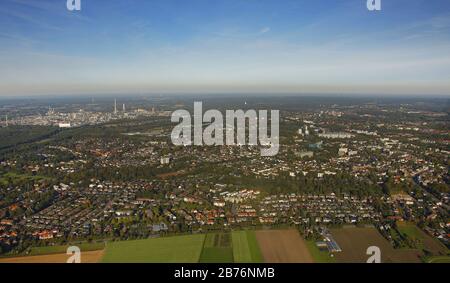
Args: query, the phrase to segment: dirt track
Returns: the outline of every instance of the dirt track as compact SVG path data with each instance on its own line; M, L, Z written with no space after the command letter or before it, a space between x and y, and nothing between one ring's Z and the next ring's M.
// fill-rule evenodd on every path
M66 263L66 262L70 256L65 254L51 254L53 255L30 256L21 257L7 258L0 258L0 263ZM95 263L100 262L103 255L103 250L97 251L81 252L81 263Z
M312 263L313 259L308 250L305 242L296 230L263 230L256 232L256 237L265 262L270 263Z

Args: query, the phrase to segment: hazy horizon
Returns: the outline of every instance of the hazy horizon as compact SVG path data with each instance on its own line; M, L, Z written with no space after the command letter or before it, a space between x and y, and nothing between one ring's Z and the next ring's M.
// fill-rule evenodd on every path
M95 2L82 0L82 10L70 12L66 8L66 0L43 0L38 2L26 0L4 0L0 6L0 97L99 95L218 94L343 95L450 96L450 2L445 0L420 1L414 0L382 1L382 11L367 11L365 0L331 1L218 0L213 2L204 0L180 1L175 0L153 1L115 1Z
M372 94L350 93L255 93L204 93L194 92L190 93L182 92L178 93L174 92L167 93L99 93L95 94L91 93L73 94L44 94L22 95L0 95L0 101L11 101L27 99L42 100L54 99L58 100L73 99L79 99L88 100L97 99L101 100L126 99L137 100L141 99L164 98L162 97L173 99L177 98L198 99L202 98L207 99L236 98L249 99L262 98L260 99L281 98L279 99L288 98L311 99L323 99L327 98L332 99L354 99L369 100L388 99L425 100L446 100L450 102L450 95L442 94L384 94L376 93Z

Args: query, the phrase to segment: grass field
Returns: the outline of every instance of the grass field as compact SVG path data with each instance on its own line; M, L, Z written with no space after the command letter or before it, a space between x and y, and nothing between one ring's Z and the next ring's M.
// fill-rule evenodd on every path
M200 234L196 235L178 236L151 239L127 241L113 242L108 242L102 262L125 263L155 263L159 262L168 263L193 263L198 262L201 254L205 236Z
M438 240L432 237L417 227L414 223L406 222L398 222L397 225L398 231L409 238L418 243L417 248L421 249L425 249L429 251L435 255L445 255L449 252L447 248Z
M397 222L397 226L399 231L402 233L406 234L409 237L420 240L423 239L423 235L419 229L415 224L406 222Z
M232 233L233 250L234 262L239 263L258 263L263 262L263 258L257 242L255 232L253 231L236 231Z
M207 234L205 238L202 251L200 256L199 263L233 263L233 252L231 234L229 233L214 233L212 234Z
M420 251L416 250L408 250L394 249L388 241L374 228L367 228L345 227L347 228L331 229L332 234L343 251L335 254L336 260L338 262L345 262L362 263L366 262L369 257L366 253L368 247L373 246L379 247L381 251L381 259L382 263L397 262L401 263L406 262L420 262Z
M322 251L316 246L315 241L309 240L307 242L306 240L306 245L315 263L332 263L336 262L335 258L331 256L329 252L327 251Z
M231 233L212 233L205 235L200 234L196 235L179 236L156 238L140 240L122 241L103 243L86 243L72 244L79 247L82 253L82 262L128 263L221 263L244 262L264 262L256 239L255 232L251 231L239 231ZM26 255L18 257L7 257L0 259L0 262L21 263L61 263L66 262L69 257L66 253L68 246L48 246L44 247L33 247L30 252Z
M17 184L21 182L28 181L50 180L51 178L39 175L19 174L13 172L9 172L0 176L0 184L5 185L5 186L11 184Z

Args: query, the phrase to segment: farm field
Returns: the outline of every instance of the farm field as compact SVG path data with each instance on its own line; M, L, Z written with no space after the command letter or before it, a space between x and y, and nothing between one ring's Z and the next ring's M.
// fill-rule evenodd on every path
M256 238L258 242L265 262L270 263L310 263L314 262L304 240L300 235L297 230L262 230L260 231L256 231Z
M107 244L105 254L101 262L110 263L155 263L159 262L168 263L193 263L198 262L201 254L205 235L196 235L178 236L138 240L114 242L110 242Z
M101 243L86 243L72 244L81 248L83 263L99 262L112 263L137 263L144 262L148 263L155 262L168 263L172 262L189 263L209 263L256 262L262 262L262 256L259 250L254 231L238 231L231 233L216 233L181 236L176 236L138 240ZM28 255L19 257L8 257L0 259L0 262L21 263L65 263L69 257L65 252L68 246L46 246L32 248ZM236 256L233 254L236 250Z
M215 233L213 234L207 234L205 238L202 251L200 256L199 263L233 263L233 256L232 239L230 233Z
M373 246L379 247L381 251L381 261L384 263L401 262L399 263L408 262L421 262L420 257L420 251L416 250L412 250L394 249L388 241L374 228L367 228L345 227L347 228L333 229L330 230L334 238L342 250L342 252L335 253L336 262L341 262L348 263L346 262L362 263L366 262L369 256L366 253L368 247Z
M239 263L259 263L263 262L263 258L257 241L256 236L254 231L234 231L232 234L234 262Z
M153 262L158 263L251 263L265 262L272 263L304 263L365 262L369 256L365 253L369 246L377 246L381 248L382 262L420 262L421 251L410 249L393 249L388 241L382 237L375 228L363 228L349 227L337 229L331 229L331 233L343 251L334 254L332 258L327 251L322 251L316 246L314 241L305 241L296 230L286 230L234 231L230 233L215 233L155 238L150 239L102 243L87 243L73 244L80 247L82 252L81 259L83 263L103 262L108 263L149 263ZM65 263L69 257L65 252L68 246L33 247L27 256L0 258L0 263ZM425 262L450 262L446 252L427 258ZM420 230L415 231L414 228L408 227L411 231L402 229L403 233L424 237L429 236Z
M70 256L64 253L60 253L56 254L41 255L33 256L15 257L5 258L0 258L0 263L66 263ZM99 249L98 251L91 251L81 252L81 263L96 263L100 261L103 255L104 251Z

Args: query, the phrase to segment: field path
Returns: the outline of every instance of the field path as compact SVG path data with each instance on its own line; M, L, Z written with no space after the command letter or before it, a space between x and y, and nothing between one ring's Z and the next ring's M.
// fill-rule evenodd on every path
M0 263L66 263L70 255L64 254L52 254L50 255L28 256L21 257L3 258L0 259ZM81 253L81 263L99 263L104 253L103 249L98 251L90 251Z

